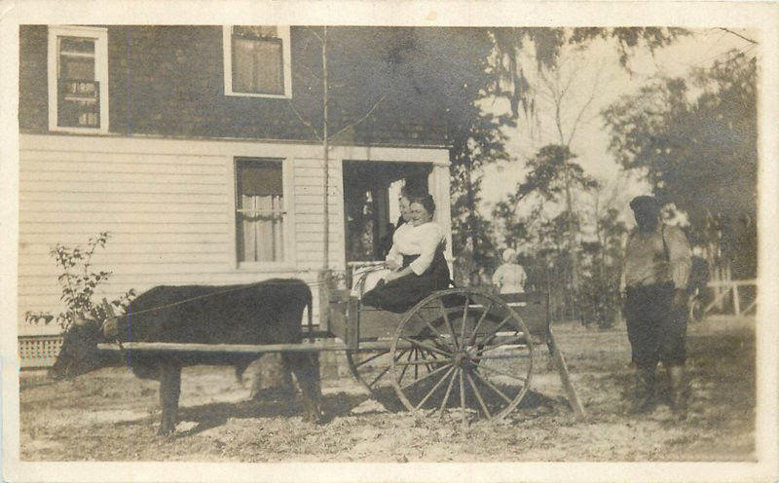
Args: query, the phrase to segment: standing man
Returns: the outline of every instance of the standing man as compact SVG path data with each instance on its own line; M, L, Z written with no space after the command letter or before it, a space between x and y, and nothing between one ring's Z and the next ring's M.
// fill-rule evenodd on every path
M686 415L685 351L687 320L687 294L686 289L691 267L691 252L686 236L680 228L663 224L660 218L661 207L657 200L650 196L638 196L631 201L630 206L634 212L637 226L630 234L627 242L623 275L623 281L626 293L625 312L633 362L636 366L634 403L632 409L634 413L650 413L655 407L656 368L658 361L663 362L669 381L671 409L678 418L683 419Z

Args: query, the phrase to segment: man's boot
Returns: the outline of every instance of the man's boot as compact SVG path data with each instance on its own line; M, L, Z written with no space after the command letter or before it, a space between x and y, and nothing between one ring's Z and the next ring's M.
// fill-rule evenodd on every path
M636 414L641 414L648 413L654 410L655 406L655 394L656 376L655 367L639 366L635 373L635 390L631 413Z
M681 365L667 367L667 371L669 380L669 398L670 406L675 417L680 420L685 419L687 414L687 396L688 390L687 386L685 366Z

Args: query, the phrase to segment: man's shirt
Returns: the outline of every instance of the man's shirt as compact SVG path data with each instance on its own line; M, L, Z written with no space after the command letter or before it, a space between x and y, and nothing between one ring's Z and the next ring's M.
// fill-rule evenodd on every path
M685 234L681 229L675 226L668 226L660 223L655 231L649 233L641 232L636 228L629 235L626 247L623 275L623 287L630 287L643 286L672 282L676 288L686 288L691 268L691 250Z

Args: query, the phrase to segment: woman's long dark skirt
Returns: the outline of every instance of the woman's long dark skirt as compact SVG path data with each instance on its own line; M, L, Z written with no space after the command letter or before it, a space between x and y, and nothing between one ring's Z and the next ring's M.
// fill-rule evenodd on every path
M448 288L450 283L450 273L442 252L439 250L427 270L420 275L412 273L386 283L382 281L373 289L362 296L362 304L397 313L405 312L434 291ZM407 266L419 256L404 256L403 267Z

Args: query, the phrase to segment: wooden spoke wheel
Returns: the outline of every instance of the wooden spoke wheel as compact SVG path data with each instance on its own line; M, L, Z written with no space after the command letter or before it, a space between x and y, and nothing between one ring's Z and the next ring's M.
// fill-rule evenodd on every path
M401 343L398 351L393 354L391 350L391 340L386 340L386 346L382 348L363 348L356 350L348 350L346 354L347 360L350 370L359 383L370 392L371 397L389 409L394 410L404 409L392 388L391 373L393 359L406 362L420 360L423 356L417 348L410 345ZM376 341L380 344L383 341Z
M390 380L399 399L408 409L429 415L460 412L463 420L503 418L517 406L528 390L532 369L532 344L527 327L514 310L497 296L467 288L455 288L436 292L423 300L405 314L396 331L390 351Z
M391 366L390 341L388 340L385 348L369 349L347 350L346 355L349 368L352 373L359 383L366 389L373 394L378 394L382 389L391 387L389 373Z

